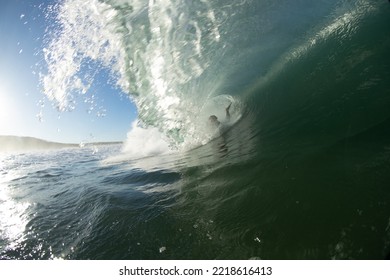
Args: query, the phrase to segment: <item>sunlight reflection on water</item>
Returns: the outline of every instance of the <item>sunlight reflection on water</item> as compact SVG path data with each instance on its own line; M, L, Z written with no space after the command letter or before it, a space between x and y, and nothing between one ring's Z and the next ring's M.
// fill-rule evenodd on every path
M31 204L27 202L19 201L14 197L14 193L11 185L8 184L19 176L17 172L10 172L5 174L0 180L0 238L5 241L6 247L14 248L21 240L23 240L26 225L28 221L27 216L27 210Z

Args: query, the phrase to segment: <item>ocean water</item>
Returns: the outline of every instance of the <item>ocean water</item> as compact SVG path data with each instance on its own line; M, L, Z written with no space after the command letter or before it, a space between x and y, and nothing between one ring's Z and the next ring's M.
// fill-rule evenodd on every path
M2 155L0 162L0 258L7 259L364 259L385 259L390 251L390 61L387 56L390 45L390 3L377 0L268 1L188 1L66 0L46 10L53 22L47 33L42 51L46 65L42 70L42 88L47 97L62 110L70 110L77 105L76 98L88 93L89 86L100 77L98 71L110 71L110 81L130 97L136 105L139 115L124 144ZM224 122L225 108L231 103L232 119L218 129L210 129L207 119L212 113Z

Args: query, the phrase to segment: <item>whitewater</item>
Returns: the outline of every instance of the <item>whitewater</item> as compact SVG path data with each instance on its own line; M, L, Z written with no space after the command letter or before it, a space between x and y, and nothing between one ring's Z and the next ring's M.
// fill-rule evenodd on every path
M40 54L43 58L40 76L42 92L59 111L72 111L82 99L90 95L89 89L101 76L102 70L110 73L107 82L124 94L136 105L138 115L123 144L63 148L45 151L4 153L0 155L0 258L7 259L385 259L390 251L390 129L390 62L386 59L389 48L390 5L388 1L372 0L229 1L223 0L186 1L182 0L143 1L139 0L65 0L44 9L50 23ZM208 117L214 114L225 125L210 129ZM231 121L225 122L225 109L230 105Z

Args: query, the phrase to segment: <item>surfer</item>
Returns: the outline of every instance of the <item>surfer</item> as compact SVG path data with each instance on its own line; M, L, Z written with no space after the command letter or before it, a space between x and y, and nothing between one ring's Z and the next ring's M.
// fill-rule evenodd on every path
M218 120L217 116L213 115L212 114L209 118L209 123L210 121L211 126L215 127L219 127L221 124L222 123ZM230 120L230 113L229 111L232 103L230 103L228 107L227 106L225 110L226 112L226 122L229 122Z
M220 136L216 141L212 141L213 145L217 150L219 153L221 158L225 157L227 155L228 151L228 147L225 138L222 134L227 131L228 126L225 124L229 122L231 117L230 112L230 108L232 104L231 102L225 109L226 114L226 118L225 121L221 123L215 115L211 115L209 118L209 127L213 133L213 137Z

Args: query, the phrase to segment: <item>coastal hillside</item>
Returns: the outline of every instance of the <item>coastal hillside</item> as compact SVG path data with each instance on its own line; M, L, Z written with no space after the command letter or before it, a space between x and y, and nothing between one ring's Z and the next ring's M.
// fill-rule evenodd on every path
M77 147L77 144L67 144L47 141L40 139L32 137L8 136L0 136L0 152L24 151L37 150L57 149L61 148L72 147Z

